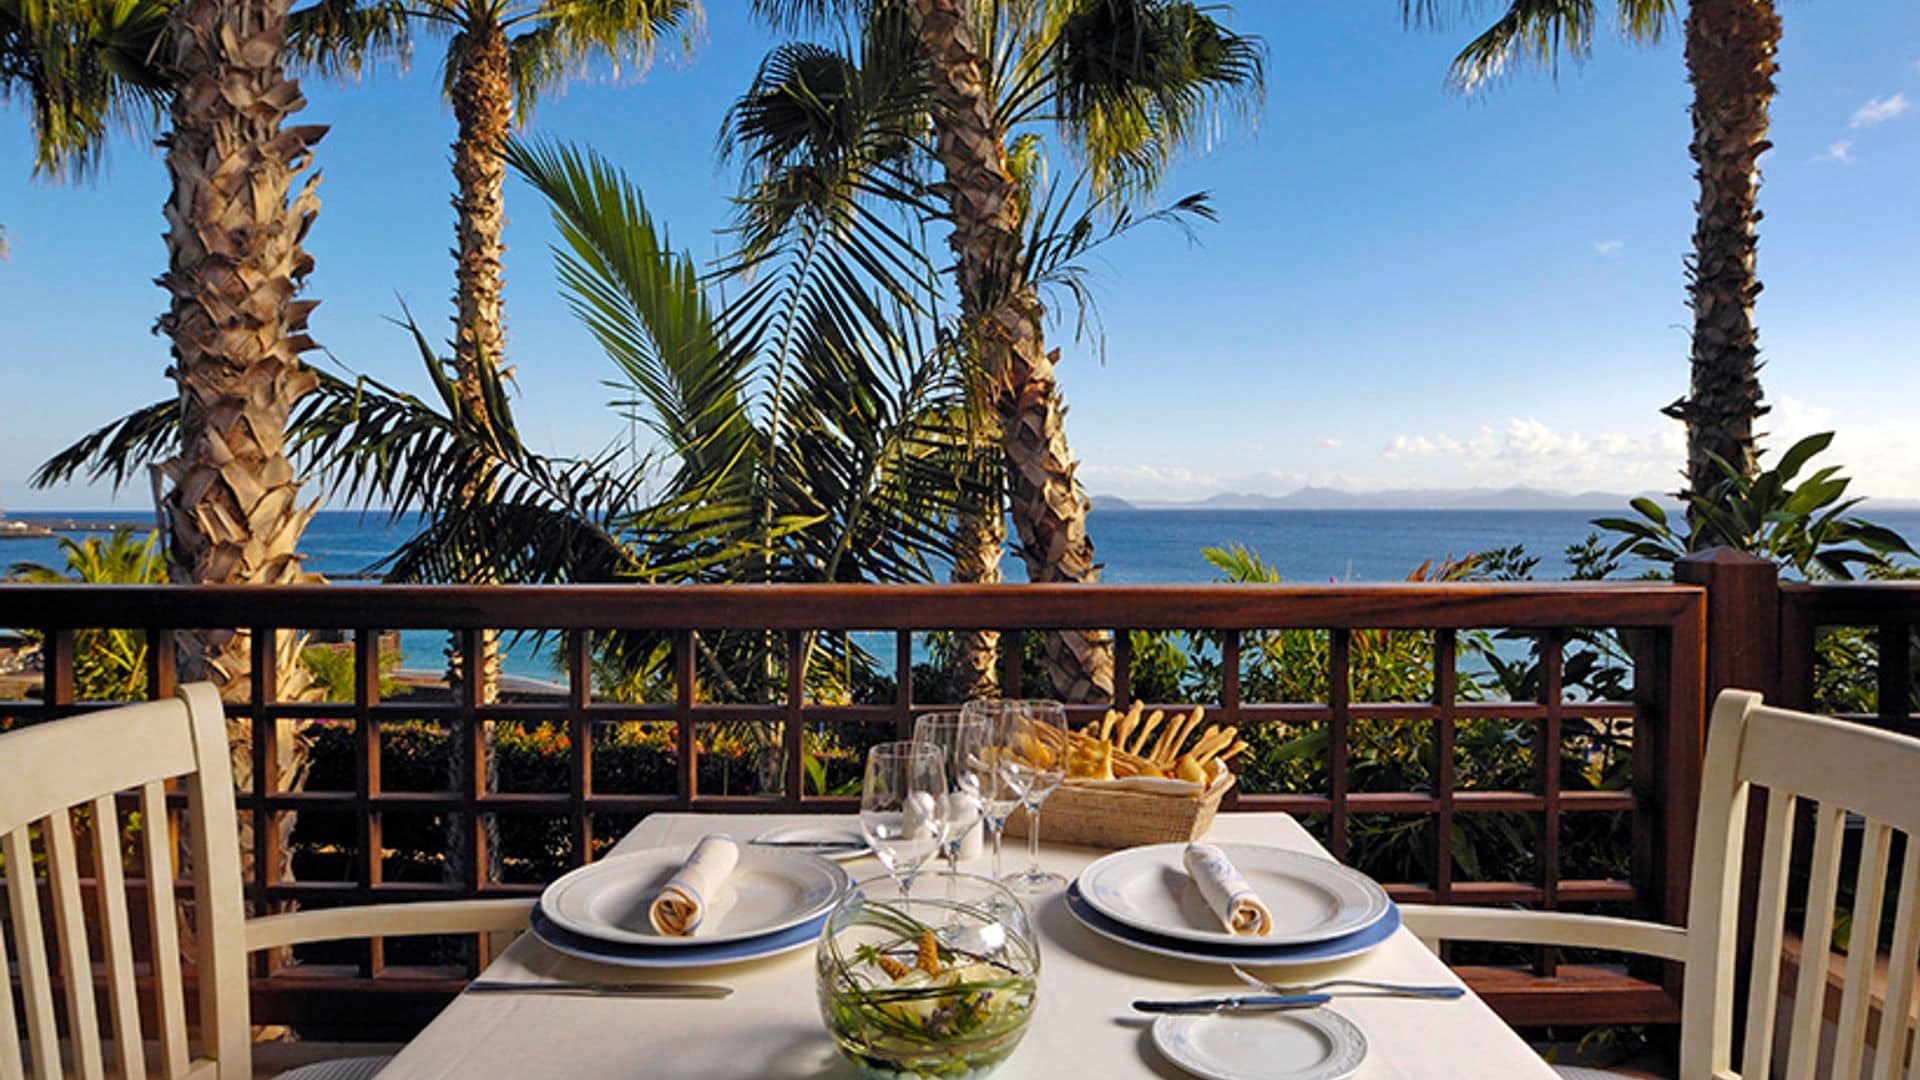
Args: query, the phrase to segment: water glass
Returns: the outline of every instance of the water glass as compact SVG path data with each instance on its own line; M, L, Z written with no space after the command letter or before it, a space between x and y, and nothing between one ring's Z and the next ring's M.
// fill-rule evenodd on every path
M899 886L903 897L908 896L914 875L944 841L946 831L940 803L948 788L939 750L930 745L903 741L878 744L869 751L862 790L860 818L862 831L875 854Z
M1017 775L1015 783L1022 793L1021 802L1028 813L1029 869L1006 879L1013 891L1027 895L1045 894L1062 888L1068 883L1062 875L1045 870L1039 862L1039 842L1042 805L1064 781L1067 747L1064 737L1067 727L1064 707L1058 701L1024 701L1025 718L1015 722L1013 742L1030 747L1047 747L1053 751L1052 759L1043 764L1028 756L1012 757Z
M967 764L975 779L983 825L990 845L992 877L998 881L1002 876L1001 855L1005 823L1014 810L1020 806L1026 790L1027 772L1016 767L1015 735L1023 730L1029 715L1026 703L1007 699L979 699L965 703L962 716L980 719L985 726L985 749Z
M948 787L942 798L946 837L940 852L947 865L950 883L958 870L958 861L967 838L981 819L978 776L970 767L970 762L980 756L985 749L988 727L985 719L954 712L937 712L923 715L916 719L913 742L934 747L940 753Z

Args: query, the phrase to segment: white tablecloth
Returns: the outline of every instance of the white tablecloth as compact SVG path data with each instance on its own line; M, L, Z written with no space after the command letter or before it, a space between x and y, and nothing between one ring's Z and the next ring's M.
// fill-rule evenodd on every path
M736 988L728 1000L647 1000L526 995L465 995L454 1002L406 1048L381 1077L622 1078L841 1078L855 1075L830 1044L816 1006L813 949L738 965L680 973L615 969L562 957L525 934L485 971L488 978L719 982ZM1107 941L1076 923L1057 894L1035 905L1042 938L1041 1001L1026 1039L996 1076L1006 1080L1185 1076L1152 1047L1149 1018L1131 1012L1128 1002L1139 997L1167 998L1244 989L1225 968L1159 958ZM1552 1078L1553 1072L1476 997L1447 1002L1376 998L1338 999L1333 1007L1355 1021L1368 1037L1372 1051L1357 1080L1426 1080L1430 1078ZM1302 983L1325 972L1400 982L1457 983L1451 972L1404 929L1365 957L1286 977ZM614 849L618 852L692 842L711 832L727 832L743 840L768 828L812 819L795 816L657 814L646 819ZM1221 814L1208 834L1210 840L1270 843L1323 854L1323 849L1287 814ZM1100 852L1057 846L1042 851L1045 865L1072 878ZM1005 855L1007 871L1025 864L1024 846L1010 838ZM857 880L882 873L871 858L847 864ZM962 866L986 873L985 857Z

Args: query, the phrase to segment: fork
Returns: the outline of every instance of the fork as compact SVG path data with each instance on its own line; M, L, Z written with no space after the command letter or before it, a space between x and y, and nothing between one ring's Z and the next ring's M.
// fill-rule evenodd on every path
M1356 979L1330 979L1308 985L1281 986L1259 978L1237 965L1229 965L1236 976L1249 985L1273 994L1291 995L1320 993L1333 988L1354 989L1373 992L1375 996L1394 996L1438 1000L1449 1000L1461 998L1466 994L1465 988L1442 985L1415 985Z

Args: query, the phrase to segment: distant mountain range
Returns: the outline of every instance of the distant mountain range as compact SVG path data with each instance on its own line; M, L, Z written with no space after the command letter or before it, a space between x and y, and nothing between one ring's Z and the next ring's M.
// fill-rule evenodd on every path
M1164 501L1130 500L1108 495L1092 496L1093 509L1115 511L1167 509L1218 510L1570 510L1592 511L1625 510L1631 495L1595 491L1572 494L1527 487L1448 489L1409 489L1360 492L1309 486L1281 496L1252 493L1222 493L1198 501ZM1669 494L1647 493L1662 504L1677 505Z
M1308 486L1281 496L1253 493L1224 493L1193 501L1131 500L1109 495L1091 496L1093 509L1107 511L1166 510L1462 510L1519 511L1529 510L1626 511L1633 495L1596 491L1568 493L1528 487L1445 489L1404 489L1357 492L1333 488ZM1870 517L1873 511L1920 511L1920 499L1870 498L1860 509ZM1669 493L1640 492L1672 510L1680 505Z

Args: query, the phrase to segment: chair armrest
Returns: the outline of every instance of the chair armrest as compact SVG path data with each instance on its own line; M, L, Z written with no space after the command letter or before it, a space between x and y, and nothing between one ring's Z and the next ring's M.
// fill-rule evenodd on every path
M1404 925L1429 947L1440 941L1458 940L1617 950L1674 961L1686 960L1687 934L1683 928L1621 918L1558 912L1407 904L1401 908Z
M318 941L423 935L515 931L525 929L535 900L516 898L379 904L308 910L256 918L246 922L246 947L249 952Z

